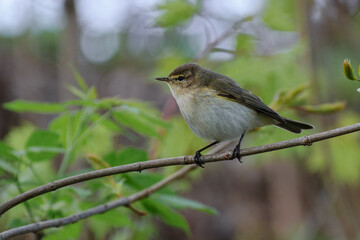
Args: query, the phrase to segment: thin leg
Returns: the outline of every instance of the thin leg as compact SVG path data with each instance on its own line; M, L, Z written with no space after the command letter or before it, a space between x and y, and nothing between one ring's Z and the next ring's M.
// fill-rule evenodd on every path
M242 141L245 134L242 134L238 143L233 151L233 157L235 157L242 163L241 159L242 157L240 154L240 146Z
M200 167L204 168L203 165L204 164L202 160L201 159L202 154L201 153L202 151L220 142L216 141L202 148L195 152L194 158L196 165L200 166Z

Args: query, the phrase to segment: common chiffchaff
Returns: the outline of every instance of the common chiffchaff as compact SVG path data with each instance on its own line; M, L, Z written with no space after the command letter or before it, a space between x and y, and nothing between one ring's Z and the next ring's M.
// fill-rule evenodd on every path
M208 148L221 141L241 138L233 151L233 156L241 160L240 151L240 145L245 133L250 130L267 125L274 125L294 133L300 133L302 129L313 129L312 125L292 120L282 117L276 112L263 103L261 99L250 92L241 88L239 84L229 77L216 73L197 64L193 63L188 63L178 67L169 74L168 77L156 78L156 80L167 82L174 97L187 124L194 133L202 138L213 141L214 142L197 151L194 157L196 164L202 167L203 165L200 152Z

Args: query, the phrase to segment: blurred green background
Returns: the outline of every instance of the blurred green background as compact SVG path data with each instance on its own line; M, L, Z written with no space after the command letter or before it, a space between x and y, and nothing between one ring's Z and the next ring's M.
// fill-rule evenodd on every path
M22 192L63 177L102 168L151 159L190 155L206 144L189 130L181 116L167 86L152 79L168 75L175 67L188 62L196 62L212 70L231 77L287 117L307 122L316 127L309 134L360 122L359 83L346 80L341 66L345 58L350 58L355 67L360 63L360 0L221 0L135 0L131 1L97 0L0 0L0 177L0 203ZM360 239L360 233L360 138L359 134L352 134L314 144L310 147L299 147L244 158L243 164L233 161L207 164L205 169L199 169L156 194L135 204L133 208L148 213L143 217L127 208L118 209L59 229L49 229L35 235L23 236L17 239L110 239L280 239ZM31 200L12 209L0 219L0 231L38 221L63 217L136 192L156 182L180 168L169 167L96 180L59 190ZM274 127L267 127L246 135L243 146L248 147L289 139L297 136Z

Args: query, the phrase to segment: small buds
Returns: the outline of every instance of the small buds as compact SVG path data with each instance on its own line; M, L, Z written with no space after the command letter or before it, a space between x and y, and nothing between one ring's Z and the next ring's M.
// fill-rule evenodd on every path
M344 59L343 68L344 73L347 78L351 80L360 81L360 79L356 78L354 74L353 69L350 63L350 60L348 59ZM360 75L360 64L358 67L358 75ZM360 88L358 88L357 91L360 92Z
M353 69L350 63L350 60L349 59L345 59L343 65L343 70L345 75L348 79L353 80L360 81L360 79L357 79L354 74ZM359 66L359 76L360 74L360 64Z

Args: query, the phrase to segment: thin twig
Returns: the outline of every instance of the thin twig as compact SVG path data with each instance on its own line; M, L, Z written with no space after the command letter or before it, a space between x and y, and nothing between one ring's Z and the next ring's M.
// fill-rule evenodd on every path
M89 209L85 211L62 218L35 223L16 228L11 229L0 233L0 240L4 240L12 237L28 233L41 231L41 230L53 227L58 227L74 223L94 215L104 213L110 210L120 206L129 206L131 203L147 197L156 191L160 189L175 180L182 177L187 174L190 170L195 169L193 166L187 166L166 178L153 185L152 186L132 195L128 197L121 198L117 200Z
M60 188L74 184L98 178L117 174L137 171L140 172L146 169L156 168L175 165L186 165L195 163L193 156L181 156L183 157L178 157L152 160L103 169L98 170L69 177L51 182L44 185L20 194L4 203L0 204L0 216L10 209L19 204L33 198L48 192L54 191ZM306 135L302 137L275 143L249 148L242 149L240 153L242 157L245 156L268 152L291 147L303 145L308 146L315 142L323 140L358 131L360 131L360 123L323 132L311 135ZM205 163L229 160L233 160L232 149L219 154L206 155L202 157L203 162Z
M235 31L236 30L240 27L242 23L250 20L251 18L252 17L248 17L238 21L231 25L231 27L226 30L217 38L213 41L208 44L207 45L205 49L200 53L198 57L196 57L195 61L205 58L217 45L228 37L232 35Z

